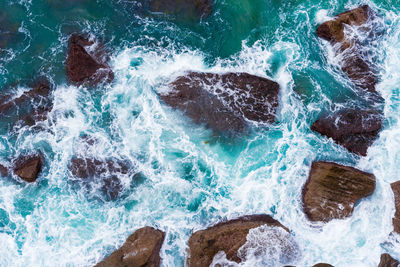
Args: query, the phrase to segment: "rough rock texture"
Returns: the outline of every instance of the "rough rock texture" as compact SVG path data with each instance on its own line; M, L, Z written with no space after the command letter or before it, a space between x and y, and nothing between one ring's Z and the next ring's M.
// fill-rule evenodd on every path
M90 187L91 183L100 184L100 189L107 199L111 200L116 199L122 190L122 186L118 177L118 175L127 174L129 170L128 165L124 162L113 159L100 160L92 158L74 157L71 161L69 168L71 173L74 177L79 178L84 182L86 186Z
M96 265L96 267L156 267L160 266L161 259L159 254L165 237L165 233L159 230L157 230L151 227L144 227L136 231L130 236L128 238L122 247L112 253L112 254Z
M398 267L399 265L399 261L391 257L389 254L385 253L381 255L380 263L379 263L378 267Z
M111 69L106 62L106 57L101 45L97 45L93 42L78 34L72 34L69 40L68 56L66 62L66 69L68 80L73 83L79 85L87 82L92 85L96 84L103 81L110 82L114 79L114 75ZM89 53L89 48L95 51Z
M43 162L43 156L40 154L35 154L37 155L22 156L17 159L14 163L14 173L22 179L29 183L35 182L42 168Z
M368 147L374 142L382 126L383 117L379 112L372 110L366 110L344 109L329 115L320 117L311 127L312 130L331 138L337 143L345 147L351 152L364 156L366 156Z
M49 81L42 79L32 85L32 89L24 92L21 96L15 97L10 94L6 94L0 97L0 114L3 116L15 118L20 120L26 125L32 126L38 121L46 120L48 112L52 111L52 100L50 96L51 91Z
M173 15L182 15L187 18L205 18L212 13L212 4L211 0L149 0L150 9L154 12L160 12Z
M198 267L209 266L213 260L214 256L220 251L225 251L227 259L238 262L241 260L238 256L238 250L245 244L247 235L248 235L250 229L265 225L281 227L289 232L289 230L271 217L267 215L252 215L250 216L246 216L230 221L219 223L209 228L193 233L188 242L189 248L189 257L187 262L189 267Z
M330 162L313 162L311 168L308 180L303 188L302 194L303 208L305 213L309 220L314 221L320 221L327 222L333 219L341 219L350 216L353 211L355 203L362 198L370 195L374 192L375 186L375 176L351 167L345 166Z
M278 103L279 85L277 83L264 78L244 73L230 73L220 74L191 72L179 77L169 85L171 89L170 93L160 96L164 101L173 108L177 108L181 110L196 123L204 124L217 132L227 132L232 131L239 132L244 130L247 126L248 121L260 123L273 123L275 119Z
M394 217L392 221L394 229L394 231L400 234L400 181L399 181L392 183L391 186L394 196L395 204L395 213Z
M356 34L348 34L348 27L359 27L358 30L364 35L370 35L373 37L373 29L371 21L376 18L376 14L368 5L364 5L355 9L338 14L335 18L320 25L316 31L318 36L328 41L335 46L337 55L341 54L341 63L342 71L354 82L356 86L371 92L375 92L375 85L378 83L379 79L375 71L371 67L371 62L369 62L365 48L365 44L358 39L363 39L371 42L373 38L358 38Z

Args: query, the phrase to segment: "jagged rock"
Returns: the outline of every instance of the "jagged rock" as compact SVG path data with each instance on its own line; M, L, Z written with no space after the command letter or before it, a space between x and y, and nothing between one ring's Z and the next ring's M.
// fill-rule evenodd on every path
M276 227L283 230L285 233L289 233L288 229L268 215L249 215L225 222L219 223L209 228L193 233L188 242L189 248L189 256L187 261L188 267L203 266L210 266L216 254L222 251L226 254L226 258L231 261L240 262L243 258L245 254L243 250L248 250L252 246L246 243L247 239L250 230L262 226L267 226L270 228L262 229L262 231L273 231ZM285 242L274 234L270 237L277 240L268 240L269 243L273 243L280 244ZM286 251L282 253L293 253L285 246ZM243 246L246 244L250 247ZM291 258L288 254L287 257Z
M17 159L14 163L14 173L22 179L30 183L35 182L42 168L43 162L43 156L40 154L35 154L37 155L22 156Z
M400 181L399 181L392 183L391 186L394 196L395 209L395 213L394 217L392 221L394 229L394 231L400 234Z
M110 82L114 79L114 75L111 69L106 62L106 57L101 45L97 45L93 42L78 34L72 34L69 40L68 56L66 62L66 69L68 80L72 83L80 85L86 82L93 85L103 81ZM88 47L95 51L89 53Z
M347 34L346 28L358 26L360 31L362 31L366 34L373 35L374 30L370 22L377 17L375 13L368 5L366 5L338 14L335 18L322 24L318 27L316 32L319 37L325 39L335 46L335 51L337 55L341 55L342 62L340 63L343 72L354 82L356 86L371 92L375 92L375 86L379 80L375 70L373 70L367 56L368 51L365 51L365 45L353 34ZM373 38L367 38L370 43Z
M212 4L211 0L150 0L149 3L150 10L154 12L161 12L167 14L184 16L186 18L205 18L212 13Z
M167 94L161 95L162 100L170 106L181 110L196 123L204 124L217 132L231 132L229 131L241 132L247 127L248 121L260 123L273 123L275 119L278 103L279 85L277 83L264 78L244 73L230 73L220 74L191 72L179 77L171 83L169 85L171 89Z
M308 179L302 190L302 198L304 211L309 220L314 221L320 221L327 222L333 219L341 219L350 216L353 211L355 203L364 197L371 195L375 189L375 175L367 173L351 167L345 166L330 162L313 162Z
M379 112L372 110L344 109L329 115L320 117L311 127L312 130L331 138L337 143L345 147L351 152L364 156L366 156L368 148L375 140L382 126L383 117Z
M109 256L95 266L96 267L125 267L129 266L136 267L156 267L160 266L160 251L165 237L165 233L151 227L144 227L136 231L130 236L128 238L121 248L115 251Z
M92 183L101 184L100 189L105 196L111 200L116 199L122 190L122 186L118 177L118 175L125 174L129 173L129 168L126 163L118 160L112 159L99 160L94 158L78 157L73 157L71 161L69 168L71 173L74 177L79 178L84 182L86 186L90 187Z
M389 254L385 253L381 255L380 263L379 263L378 267L398 267L399 265L399 261L391 257Z

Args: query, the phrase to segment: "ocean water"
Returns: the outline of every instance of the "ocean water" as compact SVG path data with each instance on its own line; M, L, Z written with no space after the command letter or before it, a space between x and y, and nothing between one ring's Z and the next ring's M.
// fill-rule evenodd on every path
M400 178L400 1L360 1L260 0L215 0L211 16L200 21L159 14L150 14L139 1L89 0L0 0L0 91L17 95L26 90L28 81L44 76L51 82L54 107L47 120L38 123L36 127L2 124L0 131L0 163L6 166L11 158L30 151L42 151L46 163L38 181L33 184L23 184L9 177L0 178L0 266L92 266L121 245L130 234L140 227L150 225L167 232L161 253L163 266L185 266L187 241L191 233L217 222L249 214L268 213L292 231L288 235L275 228L272 234L283 236L287 242L284 246L271 247L262 228L254 230L248 235L248 247L253 242L265 244L265 252L252 251L241 264L231 263L220 253L213 263L223 262L232 266L279 266L289 263L299 266L311 266L319 261L338 266L377 266L381 253L389 252L394 258L400 259L400 236L391 233L394 202L390 184ZM351 83L341 72L331 47L316 36L315 31L318 25L338 13L368 3L379 15L380 36L369 47L381 79L376 89L386 101L380 106L385 116L384 127L365 157L359 157L310 130L310 126L322 113L334 110L338 107L361 107L371 105L353 87ZM157 95L167 90L166 83L189 70L216 72L241 71L273 79L280 84L280 103L276 122L272 125L253 125L250 133L229 137L215 136L209 129L194 124L181 113L165 105ZM351 217L322 224L308 222L302 210L301 191L313 160L328 160L356 167L375 174L377 182L374 194L358 203ZM109 50L111 66L116 76L113 83L95 88L77 87L67 83L64 68L68 36L74 32L83 32L101 40ZM139 175L121 175L123 194L114 201L107 201L99 192L75 185L68 168L71 158L80 153L95 157L129 160ZM88 150L79 142L84 135L92 136L98 141ZM297 252L291 257L284 257L288 249Z

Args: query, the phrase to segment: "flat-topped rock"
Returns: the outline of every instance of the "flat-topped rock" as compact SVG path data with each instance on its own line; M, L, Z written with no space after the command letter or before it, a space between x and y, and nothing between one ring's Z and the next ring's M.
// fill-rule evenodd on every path
M371 92L375 92L375 85L380 81L376 73L368 59L368 49L365 40L360 41L356 34L352 34L348 29L350 27L358 27L357 30L362 31L364 35L368 34L374 36L374 34L372 34L375 30L371 22L372 21L377 18L376 14L368 5L364 5L357 8L336 15L332 20L325 22L318 27L316 32L319 37L325 39L335 46L336 55L341 55L341 60L340 64L343 72L353 81L356 86ZM372 38L367 38L367 42L373 42Z
M129 266L134 267L156 267L160 266L161 259L160 256L160 251L165 237L165 233L151 227L144 227L136 231L130 236L126 240L122 247L115 251L109 256L95 266L96 267L125 267Z
M25 181L30 183L35 182L42 168L43 162L43 157L40 153L35 155L21 156L14 163L14 173L18 176Z
M395 209L395 214L392 220L394 231L400 234L400 181L398 181L391 184L392 192L393 190Z
M310 221L318 221L327 222L333 219L342 219L351 215L353 211L355 203L361 199L370 195L374 192L376 183L374 174L364 172L349 166L345 166L330 162L321 162L313 162L311 168L308 179L302 190L303 209L307 217Z
M366 110L344 109L334 113L321 117L311 125L311 129L323 135L333 139L337 143L347 148L350 152L365 156L367 155L367 151L369 147L375 140L382 126L383 118L381 114L374 110Z
M398 267L399 265L399 261L391 257L389 254L385 253L381 255L380 262L378 266L379 267Z
M114 79L114 75L111 69L106 62L107 57L102 46L88 39L81 35L73 34L69 39L68 50L68 54L66 62L66 67L67 77L70 82L75 84L80 85L86 82L92 85L98 84L103 81L110 82Z
M279 102L278 98L279 90L279 85L275 82L262 77L252 75L245 73L226 73L222 74L194 72L190 72L179 77L169 84L170 90L167 94L161 95L162 100L170 106L179 109L196 123L203 124L208 127L219 133L230 132L239 132L244 131L250 122L259 123L274 123Z
M260 235L268 235L268 241L269 245L273 244L285 249L282 253L288 254L297 252L291 251L293 244L284 240L285 235L279 234L277 229L287 234L290 233L288 229L268 215L250 215L217 224L204 230L201 230L193 233L188 242L189 250L187 263L189 267L198 267L209 266L213 261L215 255L219 252L224 252L227 259L231 261L240 262L245 259L247 252L251 251L256 254L266 248L259 248L260 244L257 242L252 242L253 237L249 237L249 231L258 229L258 227L265 227L255 234L260 237ZM292 259L291 255L278 255L287 259ZM271 235L267 234L271 231Z

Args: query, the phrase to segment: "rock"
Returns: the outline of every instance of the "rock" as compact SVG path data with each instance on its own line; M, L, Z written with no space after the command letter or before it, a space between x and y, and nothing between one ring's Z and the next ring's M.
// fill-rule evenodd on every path
M328 41L335 46L336 55L341 55L342 60L341 65L342 70L355 84L357 86L370 92L375 92L375 85L378 83L379 79L375 71L371 67L371 63L367 58L368 51L365 51L365 46L368 45L357 39L357 35L349 34L345 29L349 27L359 27L358 30L363 32L364 35L368 34L372 36L374 31L372 22L377 17L375 13L368 5L364 5L355 9L338 14L335 18L322 24L318 27L316 32L319 37ZM366 38L367 41L372 42L374 38Z
M46 120L48 114L52 109L53 105L50 95L51 90L49 82L44 79L42 79L32 84L32 89L24 92L21 96L15 97L10 94L6 94L0 97L0 114L4 116L15 117L22 121L23 124L31 126L35 124L36 122Z
M115 251L109 256L95 266L96 267L124 267L128 266L137 267L159 267L161 259L159 254L165 237L165 233L159 230L157 230L151 227L144 227L136 231L130 236L128 238L121 248Z
M240 262L243 258L244 252L243 250L249 249L250 244L246 243L248 235L250 230L262 226L269 226L261 231L271 231L276 228L283 229L283 232L289 233L288 229L268 215L249 215L225 222L219 223L209 228L193 233L188 242L189 248L189 256L187 261L188 267L203 266L209 266L213 261L214 257L218 252L222 251L226 254L226 258L231 261ZM285 241L279 239L277 236L271 235L269 242L271 243L280 244ZM286 254L291 252L285 251ZM256 236L260 236L258 232Z
M337 143L347 148L350 152L365 156L366 156L368 148L375 140L382 126L383 118L379 112L372 110L344 109L329 115L320 117L311 127L312 130L318 132L323 135L333 139Z
M302 193L303 208L305 213L309 220L327 222L333 219L340 219L345 218L351 215L353 211L355 203L362 198L370 195L374 192L375 186L375 175L367 173L351 167L345 166L330 162L321 162L312 162L311 170L307 181L303 188Z
M312 267L334 267L334 266L329 264L323 263L319 263L317 264L316 264Z
M175 15L180 15L187 19L194 18L198 19L199 18L205 18L209 16L212 12L212 4L211 0L149 0L149 6L150 10L154 12L161 12L166 14Z
M389 254L385 253L381 255L380 263L379 263L378 267L398 267L399 265L399 261L391 257Z
M35 154L37 155L22 156L17 159L14 163L14 173L22 179L30 183L35 182L42 168L43 162L43 156L40 154Z
M66 69L68 80L72 83L80 85L86 82L92 85L94 85L103 81L110 82L114 79L114 75L110 67L107 65L104 51L100 45L98 45L82 36L77 34L72 34L69 40L68 56L66 62ZM86 48L90 49L94 52L90 52Z
M100 184L100 188L101 192L105 195L107 199L112 200L116 199L122 190L123 189L118 176L122 174L127 174L129 170L128 165L124 162L113 159L100 160L92 158L79 157L71 158L71 162L69 168L71 173L74 177L79 178L84 182L87 187L90 187L92 183Z
M7 168L4 166L0 164L0 175L2 176L6 176L8 173L8 168Z
M392 220L394 231L400 234L400 181L398 181L393 183L392 182L391 186L394 196L395 210L395 214L393 219Z
M164 95L161 95L162 100L169 105L182 111L196 123L204 124L215 131L220 133L233 131L238 132L244 131L249 121L259 123L273 123L275 119L278 103L279 85L277 83L264 78L244 73L230 73L220 74L191 72L181 76L169 84L171 91Z

